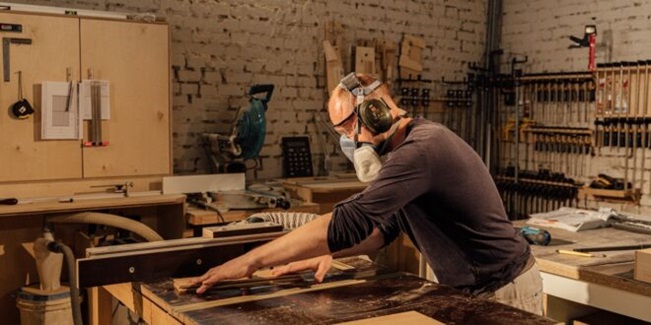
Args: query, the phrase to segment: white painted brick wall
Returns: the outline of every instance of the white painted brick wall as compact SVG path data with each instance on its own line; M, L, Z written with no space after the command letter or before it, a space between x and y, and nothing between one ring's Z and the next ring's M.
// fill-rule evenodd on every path
M588 71L588 48L568 49L571 42L567 35L583 37L584 25L595 24L598 32L596 58L597 63L644 60L651 59L651 38L648 33L651 28L651 1L641 1L576 0L572 1L553 0L547 1L522 0L504 0L503 9L502 47L505 52L504 62L510 59L509 54L515 53L528 55L529 62L525 66L525 72L531 73L569 71ZM609 206L624 212L651 214L651 186L651 174L649 170L649 150L645 154L640 151L638 155L647 154L645 171L637 171L637 187L641 187L643 195L639 206L634 204L614 204L603 202L588 202L588 207ZM593 177L601 172L616 177L624 177L624 158L608 157L609 149L604 149L605 155L591 158L590 173ZM632 169L627 176L631 177Z
M448 80L458 80L466 75L468 62L481 62L483 55L486 15L486 0L392 0L388 1L366 0L351 1L229 0L218 1L192 0L149 0L143 1L65 0L19 1L14 2L30 4L110 11L152 13L166 18L171 28L173 81L173 136L174 172L178 174L206 173L210 170L198 137L203 133L230 129L229 122L234 118L237 106L252 83L273 83L276 87L268 112L268 135L261 153L263 169L254 175L262 179L282 176L282 159L280 144L282 136L311 134L311 148L315 158L322 159L324 153L315 132L313 120L317 111L323 119L328 117L325 111L326 96L322 43L326 21L335 19L344 25L343 37L351 46L355 41L383 38L399 42L405 33L421 36L426 40L427 47L423 52L424 78L438 80L443 76ZM339 153L329 164L338 168L348 165ZM214 121L218 112L224 116ZM315 166L322 166L323 162L315 162Z
M504 7L502 38L502 47L506 53L521 53L529 55L528 69L532 72L561 71L576 71L587 70L588 56L588 49L567 49L571 42L566 36L571 35L582 37L584 25L596 24L598 29L597 42L597 62L628 61L650 58L651 40L648 36L648 31L651 27L649 15L651 11L651 3L644 1L622 1L588 0L562 1L504 0ZM608 51L612 51L612 58L608 57ZM612 40L608 40L608 35L612 35Z

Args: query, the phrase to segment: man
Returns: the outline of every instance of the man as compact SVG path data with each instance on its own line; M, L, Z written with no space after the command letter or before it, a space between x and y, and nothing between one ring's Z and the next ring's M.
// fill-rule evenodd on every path
M367 75L353 74L347 76L331 94L328 110L335 129L341 135L342 150L353 161L359 180L371 182L365 190L337 204L332 213L324 215L284 236L209 271L194 281L203 285L196 291L201 294L210 286L222 280L249 276L259 268L280 265L294 261L298 262L276 268L276 275L307 269L316 270L316 280L322 280L331 263L332 256L337 257L373 252L388 244L403 230L432 267L439 283L457 288L468 293L492 299L538 314L542 314L542 280L527 243L517 232L509 221L494 183L480 157L464 141L442 125L420 118L406 118L391 98L388 87ZM378 157L385 154L389 155L384 163Z

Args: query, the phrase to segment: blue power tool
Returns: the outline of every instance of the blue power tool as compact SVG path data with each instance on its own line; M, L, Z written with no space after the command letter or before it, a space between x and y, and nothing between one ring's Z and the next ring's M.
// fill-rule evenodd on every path
M551 241L551 234L546 230L534 227L524 226L519 229L519 233L526 239L529 244L547 246Z

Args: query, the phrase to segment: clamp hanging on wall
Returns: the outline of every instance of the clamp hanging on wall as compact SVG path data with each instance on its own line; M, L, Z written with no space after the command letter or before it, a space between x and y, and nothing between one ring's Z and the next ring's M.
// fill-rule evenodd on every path
M595 70L596 41L596 36L597 32L596 25L586 25L584 29L584 35L582 39L570 35L569 37L574 43L567 48L571 49L578 48L589 47L589 61L588 68L591 72Z

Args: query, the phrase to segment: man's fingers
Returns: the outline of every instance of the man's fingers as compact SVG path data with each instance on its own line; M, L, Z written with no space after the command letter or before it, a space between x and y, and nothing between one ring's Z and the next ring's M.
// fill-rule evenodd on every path
M330 263L320 263L318 266L318 268L315 273L315 280L319 283L321 283L326 275L330 268Z
M201 276L194 278L190 281L190 285L193 286L198 284L204 281L205 275L204 275L202 276Z
M197 295L198 294L202 294L212 285L203 284L196 290Z

